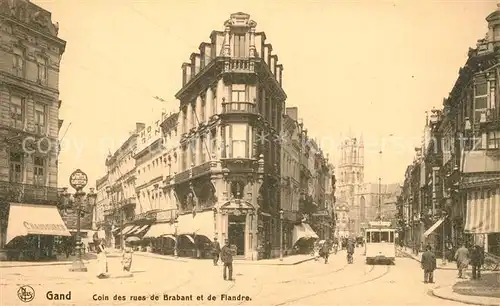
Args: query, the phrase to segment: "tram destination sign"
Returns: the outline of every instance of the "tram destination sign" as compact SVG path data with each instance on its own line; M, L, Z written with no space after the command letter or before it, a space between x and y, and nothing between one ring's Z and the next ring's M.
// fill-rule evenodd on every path
M86 173L79 169L77 169L70 175L69 182L72 187L77 190L81 190L82 189L86 186L88 182L88 178Z

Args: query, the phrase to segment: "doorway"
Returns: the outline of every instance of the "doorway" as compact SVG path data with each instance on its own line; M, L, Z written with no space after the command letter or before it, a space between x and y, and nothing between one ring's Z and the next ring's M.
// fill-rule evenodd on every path
M245 235L246 215L238 215L240 216L232 215L228 215L228 236L230 244L236 245L237 256L245 256Z

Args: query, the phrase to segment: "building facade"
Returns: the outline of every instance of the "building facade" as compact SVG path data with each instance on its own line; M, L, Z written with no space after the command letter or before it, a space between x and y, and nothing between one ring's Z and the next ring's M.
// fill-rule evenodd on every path
M65 50L66 42L58 37L58 25L52 23L51 13L28 1L5 1L0 1L0 57L4 60L0 61L0 103L1 107L0 132L1 141L0 146L0 257L4 259L5 251L12 237L7 237L9 229L8 221L11 202L22 203L56 205L58 200L57 192L58 176L58 135L61 122L59 118L59 108L61 104L59 97L59 77L61 57ZM50 238L39 238L41 243L51 244Z
M256 32L256 24L246 13L235 13L226 21L224 31L212 31L210 42L201 44L199 52L191 55L191 62L183 64L182 89L175 95L180 102L180 128L181 132L179 173L175 177L173 187L179 201L178 235L191 234L196 231L187 224L206 224L207 228L198 230L201 239L217 237L222 241L227 238L236 246L238 255L248 259L256 259L270 255L270 249L278 249L277 243L278 225L280 221L280 142L274 141L279 135L286 96L281 86L283 68L263 32ZM264 245L266 241L272 242L272 246ZM196 221L192 222L194 213Z
M108 204L104 213L106 240L111 242L116 247L123 247L123 225L134 220L135 211L137 203L135 187L136 176L136 172L134 155L136 151L139 134L145 127L145 123L137 123L134 131L130 132L130 135L124 143L112 154L110 153L106 159L105 164L107 171L107 184L101 183L97 191L98 194L103 194L102 187L108 197L107 201L102 201L103 204Z
M443 100L443 110L433 110L430 122L426 127L432 141L424 143L417 153L416 161L408 172L404 188L408 196L408 205L412 207L413 218L410 230L417 245L426 242L434 245L438 252L444 249L444 243L448 241L456 245L463 242L482 245L487 252L500 254L500 216L495 209L500 203L500 124L500 104L498 94L500 71L498 67L500 38L500 8L486 17L488 32L484 39L479 39L475 48L469 48L467 61L459 71L459 75L448 97Z

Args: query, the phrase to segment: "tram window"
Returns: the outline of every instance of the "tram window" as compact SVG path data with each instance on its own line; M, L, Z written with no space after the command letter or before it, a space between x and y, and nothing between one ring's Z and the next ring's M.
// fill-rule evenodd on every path
M371 232L366 232L366 242L369 243L371 242L371 236L370 238Z
M372 232L371 235L371 242L374 243L379 243L380 241L380 234L382 233L378 232Z
M392 232L389 232L390 236L388 237L390 238L389 242L392 243L394 242L394 232L390 231Z
M384 232L386 231L380 233L381 235L381 239L380 237L381 242L389 242L389 232Z

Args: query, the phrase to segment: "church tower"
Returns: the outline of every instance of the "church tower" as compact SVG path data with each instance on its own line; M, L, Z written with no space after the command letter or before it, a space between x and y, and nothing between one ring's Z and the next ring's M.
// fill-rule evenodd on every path
M349 226L351 233L358 234L360 226L360 215L359 204L356 196L362 191L364 180L364 147L362 135L358 140L358 138L350 137L342 141L340 148L340 159L336 168L337 170L337 197L343 201L346 202L349 208L350 222Z

